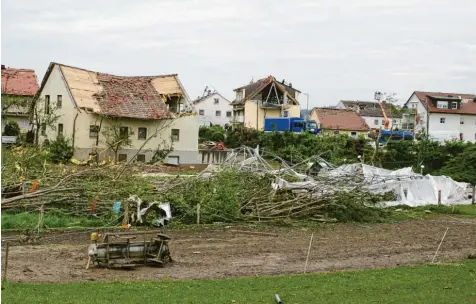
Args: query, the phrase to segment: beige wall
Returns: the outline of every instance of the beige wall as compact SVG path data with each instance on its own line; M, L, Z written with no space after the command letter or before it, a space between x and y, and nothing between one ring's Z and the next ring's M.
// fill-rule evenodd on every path
M96 144L96 138L90 138L90 125L100 125L100 116L92 113L87 113L83 110L78 110L75 106L70 96L66 85L62 77L59 67L55 66L40 95L41 99L37 104L37 107L44 108L44 99L45 95L50 95L50 105L56 106L57 95L62 95L62 107L54 112L61 116L55 125L56 130L47 129L46 136L42 136L40 131L40 144L46 139L53 140L57 137L57 125L63 123L63 135L74 142L75 156L78 160L86 160ZM153 134L157 128L160 130L158 136L149 141L143 148L144 153L148 162L152 156L152 150L164 141L170 142L171 129L180 129L179 141L173 143L173 152L169 155L175 155L180 156L180 163L198 163L198 138L199 120L198 116L185 116L172 120L144 120L121 118L121 126L128 127L130 132L134 133L131 137L132 143L131 147L124 147L124 149L119 151L119 155L123 153L128 155L128 159L133 156L145 141L138 139L138 128L143 127L147 128L147 137ZM100 155L100 159L114 155L106 149L105 139L101 130L97 150ZM103 131L111 121L103 120L101 127Z
M256 129L258 125L258 130L264 130L264 121L265 117L281 117L281 109L262 109L258 107L256 101L246 101L245 106L244 123L245 127ZM284 110L288 111L288 117L300 117L300 105L296 105ZM256 122L258 118L258 123Z

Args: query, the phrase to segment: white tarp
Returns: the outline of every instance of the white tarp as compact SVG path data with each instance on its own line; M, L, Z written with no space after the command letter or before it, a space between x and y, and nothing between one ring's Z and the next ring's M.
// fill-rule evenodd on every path
M466 204L472 203L467 196L467 190L468 184L455 181L449 177L443 176L421 175L414 172L411 167L399 169L394 171L359 163L355 164L343 165L333 170L329 171L326 175L331 178L337 179L347 177L359 176L364 179L362 186L372 193L382 193L392 191L395 193L396 201L383 202L383 206L407 205L412 207L435 204L438 204L438 193L441 189L441 205ZM319 190L320 191L337 190L336 186L328 185L316 181L298 182L290 183L278 177L272 185L273 189L294 189L303 188ZM339 186L340 190L346 190Z

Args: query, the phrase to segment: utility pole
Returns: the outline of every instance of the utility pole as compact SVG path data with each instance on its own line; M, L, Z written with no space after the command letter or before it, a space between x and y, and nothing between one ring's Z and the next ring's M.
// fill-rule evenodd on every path
M306 105L306 120L308 120L310 115L309 114L309 94L307 93L303 93L304 96L305 94L307 98Z

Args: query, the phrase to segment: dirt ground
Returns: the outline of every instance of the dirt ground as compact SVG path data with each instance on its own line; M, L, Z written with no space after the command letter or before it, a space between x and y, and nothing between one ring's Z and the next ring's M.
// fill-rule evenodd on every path
M46 236L39 245L10 245L8 272L8 280L19 282L47 282L131 280L184 279L225 278L241 276L255 276L303 272L311 233L315 233L309 259L308 272L371 268L380 268L431 262L436 249L447 227L449 230L438 254L437 262L445 262L468 258L469 254L476 254L476 220L446 218L403 222L392 224L361 225L355 224L332 224L320 225L313 228L266 228L267 232L276 232L278 236L260 236L240 234L229 230L245 228L223 227L214 230L210 229L189 231L167 229L167 234L171 236L170 249L174 261L162 268L142 267L132 270L122 270L95 268L85 269L89 239L89 232L51 234ZM2 246L2 270L3 268L4 246ZM3 233L2 237L9 237Z

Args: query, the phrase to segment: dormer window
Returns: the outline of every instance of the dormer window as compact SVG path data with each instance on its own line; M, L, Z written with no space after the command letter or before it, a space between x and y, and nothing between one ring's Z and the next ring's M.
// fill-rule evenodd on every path
M442 109L448 109L448 102L446 101L437 101L437 108Z
M458 103L456 102L452 102L452 107L450 108L454 109L458 109Z

